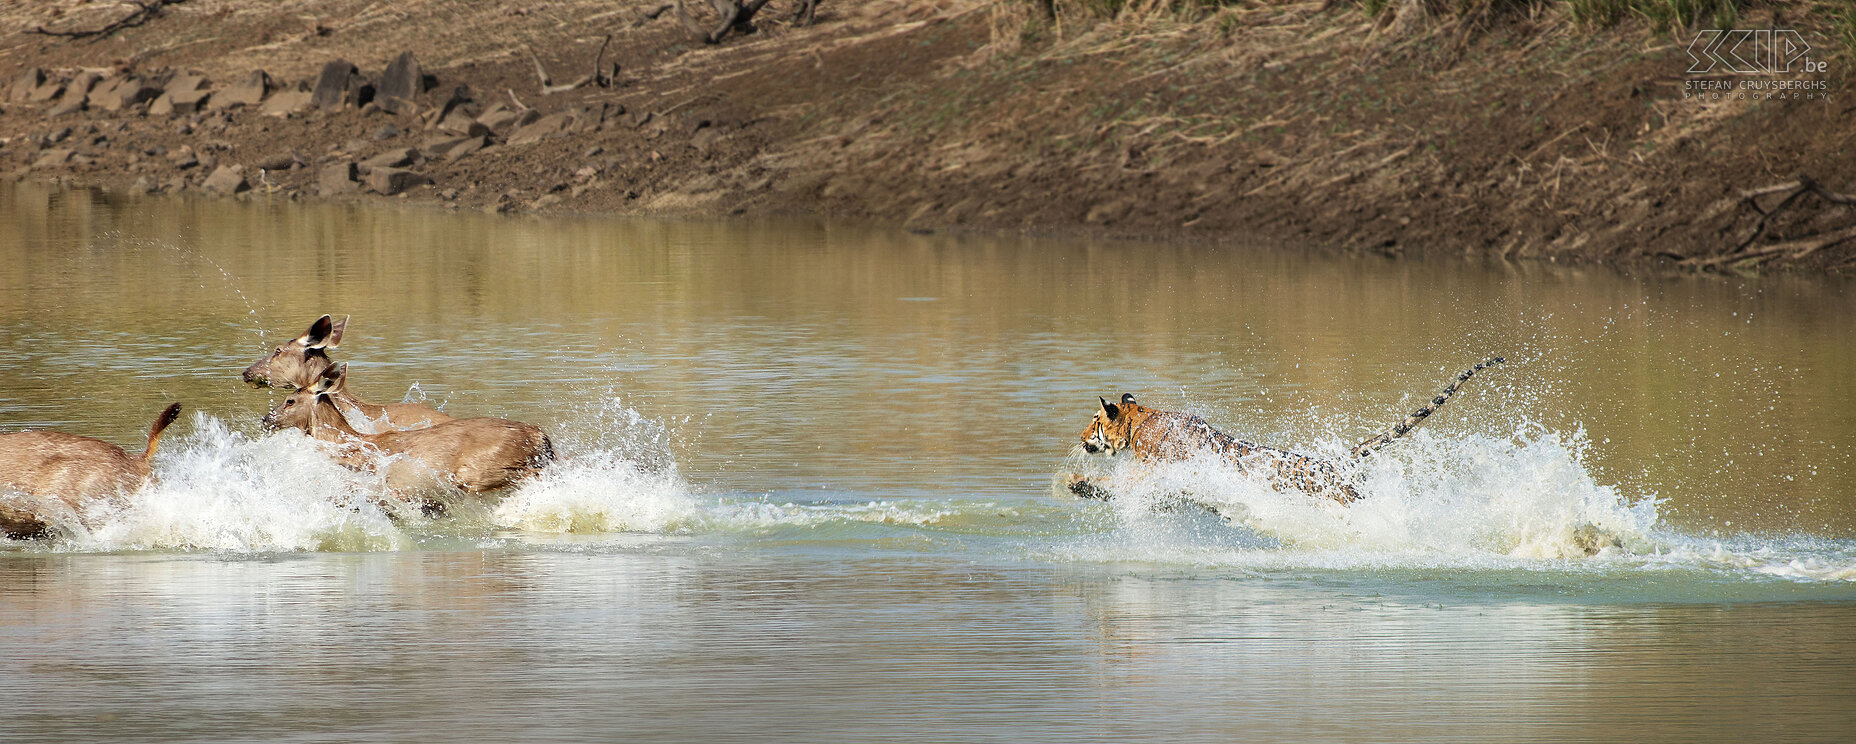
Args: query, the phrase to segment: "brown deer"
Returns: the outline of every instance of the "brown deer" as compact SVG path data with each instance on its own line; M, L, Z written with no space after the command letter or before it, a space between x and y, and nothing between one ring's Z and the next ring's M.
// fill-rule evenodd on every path
M145 451L139 456L131 455L122 448L98 439L52 431L31 431L0 435L0 485L42 499L57 499L72 512L81 514L86 506L98 500L118 497L139 488L149 477L151 461L163 432L178 418L182 406L175 402L159 413L150 430ZM51 524L43 510L0 504L0 532L10 537L42 537L50 534Z
M267 429L296 428L319 440L339 443L338 459L350 468L369 469L385 456L403 455L430 468L448 485L474 494L503 488L534 475L555 458L550 439L538 428L529 424L498 418L450 419L423 429L364 434L351 425L333 397L345 383L346 364L327 368L314 383L291 394L261 420Z
M334 364L326 350L338 347L348 318L335 322L326 314L315 321L304 334L276 347L271 354L250 365L243 373L244 380L258 385L285 386L301 389L311 386ZM417 403L372 404L346 391L344 383L333 392L332 399L352 427L364 434L422 429L454 418L439 411Z

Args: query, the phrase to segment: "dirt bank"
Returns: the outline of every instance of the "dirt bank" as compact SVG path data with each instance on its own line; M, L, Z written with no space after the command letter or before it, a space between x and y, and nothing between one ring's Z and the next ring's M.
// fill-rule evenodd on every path
M814 24L794 24L775 0L752 33L706 45L658 2L437 2L172 0L137 23L97 38L38 34L104 28L138 6L63 0L0 11L0 175L111 188L354 200L397 198L477 210L713 214L807 214L888 221L914 229L1000 230L1206 240L1389 254L1465 254L1744 271L1776 267L1846 272L1856 265L1856 209L1835 201L1856 188L1856 92L1847 85L1851 59L1828 12L1748 8L1735 27L1797 29L1819 71L1766 75L1690 74L1692 30L1655 32L1634 21L1594 30L1554 3L1472 17L1413 18L1412 2L1371 15L1353 3L1249 3L1197 10L1106 13L1087 3L1058 3L1054 22L1027 1L821 2ZM1786 207L1762 226L1746 192L1770 187L1759 208ZM590 76L594 83L550 93L537 78L538 62L557 88Z

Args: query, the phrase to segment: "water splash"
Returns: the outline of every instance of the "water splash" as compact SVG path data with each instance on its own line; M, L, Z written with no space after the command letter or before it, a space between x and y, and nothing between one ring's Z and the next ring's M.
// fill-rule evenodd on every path
M492 521L505 527L543 533L668 532L688 529L702 518L702 510L678 470L667 425L626 405L620 397L609 395L581 408L577 416L550 433L560 457L539 478L523 485L493 510Z
M1100 511L1112 521L1099 536L1057 550L1061 555L1088 560L1139 560L1265 568L1447 567L1497 569L1579 565L1655 569L1680 568L1812 580L1856 580L1856 556L1847 545L1747 540L1734 544L1682 534L1661 523L1656 493L1631 494L1596 481L1586 461L1591 446L1582 429L1565 434L1527 423L1504 437L1476 434L1448 438L1423 430L1358 464L1362 499L1348 506L1320 496L1281 492L1212 455L1177 463L1140 463L1129 458L1107 465L1074 452L1067 468L1096 478L1115 495ZM1344 462L1344 442L1332 441L1310 449ZM1180 519L1179 513L1216 516Z
M342 468L318 449L316 443L293 431L252 440L227 428L222 421L196 412L190 433L165 447L157 460L152 482L129 497L123 505L96 505L83 515L90 529L74 536L68 546L81 550L207 550L240 552L389 550L409 546L409 540L388 514L397 507L374 497L382 491L376 478Z

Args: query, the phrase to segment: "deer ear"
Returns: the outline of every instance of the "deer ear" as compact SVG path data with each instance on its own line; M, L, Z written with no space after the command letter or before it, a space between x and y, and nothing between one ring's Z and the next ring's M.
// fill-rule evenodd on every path
M332 325L325 348L335 348L339 347L346 324L351 316L344 316L343 320L335 323Z
M1136 401L1134 395L1131 393L1124 393L1119 402L1124 406L1129 405L1136 405Z
M346 363L329 367L322 372L310 388L311 393L320 396L340 387L345 381Z
M333 323L330 315L325 314L315 321L304 335L296 339L309 349L319 349L329 345L329 340L333 330Z
M1105 399L1099 397L1102 406L1111 421L1115 420L1119 415L1120 411L1117 405L1108 403Z

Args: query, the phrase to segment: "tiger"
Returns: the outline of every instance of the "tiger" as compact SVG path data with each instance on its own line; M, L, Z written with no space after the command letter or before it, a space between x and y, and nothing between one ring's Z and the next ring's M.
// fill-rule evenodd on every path
M1132 451L1138 460L1145 462L1183 461L1209 451L1232 463L1243 473L1262 476L1277 491L1292 490L1349 505L1362 497L1355 476L1332 461L1244 441L1214 429L1204 418L1191 414L1140 406L1132 393L1124 393L1117 404L1098 397L1101 406L1081 435L1082 447L1088 453ZM1456 375L1436 397L1395 425L1359 443L1351 451L1352 458L1360 460L1406 434L1444 405L1473 374L1505 361L1493 356ZM1111 492L1091 478L1075 475L1069 479L1068 490L1081 498L1108 499Z

